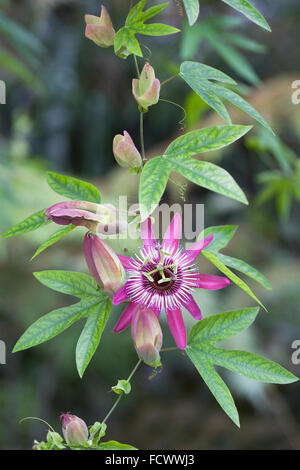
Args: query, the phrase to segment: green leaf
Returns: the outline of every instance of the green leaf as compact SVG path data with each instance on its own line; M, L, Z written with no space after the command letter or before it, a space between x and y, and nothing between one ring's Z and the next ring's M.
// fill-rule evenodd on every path
M199 15L200 9L199 0L183 0L183 1L187 15L190 26L192 26L197 20Z
M89 315L90 309L93 309L94 306L99 303L99 299L93 296L94 297L86 297L76 304L61 308L53 311L43 316L31 325L20 338L12 351L15 352L27 349L42 343L56 336L67 329L75 322L84 317Z
M115 54L124 59L126 59L131 53L139 57L143 57L142 50L141 52L140 46L132 31L126 27L122 27L116 34L114 42L114 46Z
M276 363L265 358L250 352L235 350L226 350L215 348L209 348L209 356L215 365L223 367L245 377L267 383L286 384L294 382L298 380L298 378L288 371Z
M164 156L173 157L178 155L191 156L204 152L212 150L217 150L229 145L243 136L252 129L252 126L230 125L226 126L214 126L189 132L184 135L177 138L170 144L164 153Z
M230 116L225 106L215 93L214 93L209 89L204 81L187 78L183 78L186 82L192 89L196 93L201 97L204 102L218 113L226 123L231 124L232 122Z
M233 336L241 332L251 325L255 319L259 311L259 307L247 308L226 312L208 317L200 321L193 326L188 337L188 342L189 346L197 346L204 342L215 343Z
M119 395L123 393L128 394L131 392L131 385L129 381L127 380L121 379L123 380L118 380L118 381L117 385L112 387L112 389L115 393Z
M205 35L205 37L210 44L216 51L230 66L237 74L245 79L254 85L258 85L260 82L259 78L251 64L241 53L229 44L224 41L220 42L219 38L210 32Z
M89 431L90 435L90 439L91 439L94 445L97 445L99 441L106 433L107 425L104 423L99 422L95 422L90 428Z
M61 195L70 199L74 200L78 200L87 201L95 203L101 203L101 197L99 192L96 187L89 183L87 183L76 178L58 174L49 171L47 174L47 181L52 190Z
M3 235L4 238L8 238L13 236L18 235L32 231L36 230L37 229L50 223L50 221L47 221L47 217L44 215L43 210L41 210L37 212L26 218L26 219L14 226L5 233Z
M114 44L115 53L120 57L126 59L131 54L141 57L143 56L139 43L135 37L135 34L140 34L154 36L160 36L172 34L179 32L178 28L158 23L144 24L146 21L156 15L166 7L168 3L163 4L151 7L143 12L147 0L141 0L131 9L126 19L125 24L116 34Z
M271 31L271 29L269 25L263 16L251 3L246 0L221 0L225 3L246 16L249 19L253 22L265 29L269 31Z
M238 412L231 394L227 386L211 364L207 362L204 362L205 359L201 353L196 348L186 347L186 353L193 363L204 381L207 385L217 401L225 412L232 420L238 427L240 426Z
M231 197L242 202L247 203L245 195L229 174L221 168L211 163L201 161L189 158L189 156L206 151L219 149L235 141L251 129L249 126L215 126L208 128L202 129L190 132L178 138L171 143L166 150L163 156L156 157L147 162L142 170L139 191L139 200L142 220L145 220L153 211L158 204L165 190L169 175L171 171L177 171L195 183L224 195Z
M127 444L123 444L116 441L111 440L111 441L101 443L99 447L99 450L138 450L138 449L132 446Z
M72 225L71 226L63 227L60 228L56 231L38 248L34 254L31 259L31 261L36 257L42 252L54 244L71 231L76 227Z
M238 227L236 226L214 226L206 229L200 234L198 238L199 240L210 235L214 236L213 240L203 251L207 253L210 253L217 258L222 265L223 268L227 266L239 271L261 284L265 288L270 290L272 288L269 282L262 273L261 273L255 268L251 266L247 263L239 259L235 258L219 253L220 250L226 247L234 235ZM237 280L234 277L234 282Z
M190 61L186 61L181 64L180 68L180 72L179 74L185 81L190 80L196 87L198 80L214 80L229 84L236 85L236 82L230 77L221 71L210 66L203 64L199 62Z
M239 425L238 414L229 390L221 378L214 369L214 365L223 367L246 377L264 382L284 384L294 382L299 379L279 365L269 360L249 352L225 350L214 347L215 343L236 335L247 328L254 320L258 314L259 308L249 308L224 313L212 316L201 321L194 325L188 337L188 344L186 348L186 353L191 360L217 400L223 409L237 425Z
M212 241L205 249L206 251L213 252L217 252L222 249L225 248L233 237L238 227L239 226L227 225L225 226L214 226L206 228L199 236L198 240L199 239L207 237L212 234L214 237Z
M227 171L216 165L211 163L194 159L184 156L178 156L175 158L165 157L172 165L172 169L180 173L195 184L243 203L248 204L246 197L241 189Z
M234 92L215 83L207 82L209 84L209 88L217 94L217 95L222 97L230 102L248 114L254 119L267 129L274 135L273 131L269 125L261 115L245 100L241 96Z
M74 272L57 270L47 270L33 273L37 280L47 287L56 291L81 298L87 296L97 296L98 301L103 300L106 296L101 290L97 290L98 286L95 280L90 276L86 274Z
M257 53L265 53L268 49L265 45L258 42L252 39L237 33L237 32L232 33L228 32L224 32L222 37L226 40L238 47L246 50L249 51Z
M247 263L239 259L218 253L217 258L227 266L239 271L256 281L260 284L265 288L272 291L272 287L266 277L256 269L251 266Z
M139 19L140 17L140 20L145 22L146 21L154 16L155 16L168 6L168 2L157 5L149 8L140 14ZM129 12L129 14L126 21L127 24L127 20L129 24L131 23L130 14ZM140 2L143 10L145 3L145 2Z
M145 165L140 176L139 195L139 200L141 216L141 220L144 220L152 213L159 202L165 190L171 169L165 161L159 156L148 161Z
M228 268L227 267L219 258L219 254L217 252L217 254L203 250L201 253L213 264L227 277L239 287L243 290L251 297L261 306L266 310L266 308L256 296L246 283L242 280Z
M86 368L91 360L99 344L103 332L109 317L111 310L111 300L107 297L106 300L97 304L90 310L88 318L84 328L79 338L76 349L76 363L79 376L82 377Z
M143 24L135 26L133 26L130 28L133 33L137 34L141 34L151 36L162 36L167 35L174 34L180 31L180 30L174 27L168 25L157 23L153 23L151 24Z

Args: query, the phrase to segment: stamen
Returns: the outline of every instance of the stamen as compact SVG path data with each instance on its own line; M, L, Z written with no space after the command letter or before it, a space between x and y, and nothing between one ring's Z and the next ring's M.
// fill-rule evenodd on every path
M160 251L163 255L170 256L171 256L171 254L165 251L161 250Z
M150 273L143 272L142 270L142 274L151 282L154 282L154 279L148 274Z
M173 280L170 278L164 278L166 277L163 278L156 282L159 284L160 284L171 281Z

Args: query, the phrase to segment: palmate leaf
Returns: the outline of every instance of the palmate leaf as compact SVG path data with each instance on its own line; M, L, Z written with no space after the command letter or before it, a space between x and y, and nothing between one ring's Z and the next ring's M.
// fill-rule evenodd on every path
M252 128L248 126L215 126L190 132L174 140L168 147L162 156L156 157L147 162L142 171L139 190L139 200L142 220L145 220L152 212L160 201L164 191L171 171L177 171L198 185L235 199L243 203L247 203L247 199L242 191L233 179L226 171L214 164L190 158L192 156L202 152L219 149L224 147L235 141L249 131Z
M179 76L192 88L192 90L196 93L226 121L231 124L231 120L225 107L221 100L222 99L226 100L248 114L272 133L273 132L268 123L263 118L249 103L236 93L225 87L210 81L213 80L232 85L236 84L233 80L222 72L213 68L197 62L187 61L181 64Z
M216 226L214 227L210 227L206 229L199 235L199 240L212 234L214 237L213 241L202 251L202 255L203 255L234 283L243 290L264 308L262 304L247 284L228 268L232 268L243 273L257 282L267 289L271 289L271 285L264 275L244 261L220 253L219 250L225 248L233 237L238 227L236 226Z
M269 25L263 16L249 1L245 0L221 0L225 3L244 15L253 22L260 26L268 31L272 31Z
M103 332L110 314L111 308L111 301L102 290L100 290L95 280L90 276L80 273L64 271L50 271L34 273L36 278L44 285L59 292L75 296L81 300L78 303L52 311L39 319L28 328L18 341L14 348L13 352L24 350L42 343L56 336L65 330L74 323L83 318L88 318L79 339L76 350L76 362L79 375L82 377L99 344Z
M66 197L70 199L75 200L87 201L95 203L101 203L101 197L99 192L97 188L91 184L78 179L73 177L62 175L53 172L47 171L47 182L51 189L62 196Z
M169 3L163 3L163 4L151 7L144 11L144 8L146 4L146 0L140 0L130 11L126 19L125 24L116 34L114 42L114 49L116 54L120 57L126 59L131 53L143 58L143 55L138 41L135 37L136 34L139 34L151 36L162 36L172 34L179 32L178 29L168 25L157 23L145 24L146 21L156 15L166 7Z
M248 308L214 315L199 322L193 327L189 335L186 353L211 391L222 408L238 427L239 421L237 410L230 392L228 388L214 368L214 365L220 366L249 378L269 383L274 383L285 384L295 382L298 378L279 365L267 359L252 353L243 351L225 350L214 347L215 343L231 337L241 332L251 325L258 313L259 308Z
M183 2L186 12L190 26L192 26L197 20L199 15L200 9L200 7L199 0L183 0Z

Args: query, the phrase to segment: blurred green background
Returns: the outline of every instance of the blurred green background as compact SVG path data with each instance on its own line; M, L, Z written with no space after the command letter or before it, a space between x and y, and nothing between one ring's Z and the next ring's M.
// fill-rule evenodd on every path
M195 59L221 69L238 80L241 92L276 129L276 139L256 125L250 134L224 152L205 154L205 158L218 162L232 174L247 194L250 204L248 208L194 186L179 187L183 182L175 175L164 196L164 202L205 203L205 225L238 224L240 228L226 253L245 260L262 271L272 283L273 291L267 291L250 284L270 312L261 314L253 327L233 340L228 346L259 352L299 375L300 367L291 363L292 342L300 337L300 207L300 105L291 104L292 82L300 78L299 41L300 4L298 0L258 0L254 2L271 23L273 33L267 33L244 19L220 1L201 1L201 15L197 25L188 30L179 1L172 1L162 15L163 21L181 28L184 34L154 39L142 37L143 50L163 81L173 74L184 59ZM130 202L136 202L137 177L120 170L115 163L111 148L113 136L126 129L138 143L138 112L130 91L134 68L131 58L125 61L114 56L111 49L100 49L84 37L84 13L99 14L100 6L97 0L0 0L0 77L7 85L6 104L0 105L0 229L2 233L28 215L60 199L46 186L45 173L47 169L89 179L99 187L105 201L114 200L119 193L127 194ZM125 378L137 360L129 332L115 336L112 327L121 310L115 308L95 357L80 381L75 368L75 347L82 325L77 324L55 339L36 348L12 355L11 350L21 334L40 315L69 303L70 298L48 290L36 281L31 272L47 269L65 269L87 272L82 247L83 231L79 230L30 262L31 256L50 231L46 228L11 240L0 239L0 338L7 344L7 365L0 365L0 449L31 448L33 439L44 440L46 426L36 421L18 422L26 416L39 416L60 430L59 413L69 411L81 417L89 424L104 417L114 400L110 388L120 378ZM267 386L228 373L223 375L233 391L241 417L241 430L237 429L219 407L186 357L178 352L164 353L162 370L153 378L151 368L141 367L133 382L133 391L110 418L107 437L147 449L300 449L299 385ZM182 123L183 111L162 101L145 116L146 148L150 155L160 151L170 139L185 130L222 123L180 80L174 80L163 88L162 98L177 102L186 109L187 119ZM253 305L253 301L234 285L221 292L200 292L199 302L205 315ZM124 0L102 0L110 12L116 28L121 27L129 2ZM235 124L251 123L249 117L233 109L232 116ZM202 261L200 270L217 274L206 262ZM173 344L164 324L165 346ZM192 317L186 317L187 325L192 326Z

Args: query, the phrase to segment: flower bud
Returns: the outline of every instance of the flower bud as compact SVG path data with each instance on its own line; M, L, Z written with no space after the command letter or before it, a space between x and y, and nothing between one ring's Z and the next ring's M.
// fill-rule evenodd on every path
M97 236L89 232L85 235L84 242L84 249L86 261L91 274L99 285L104 289L104 291L108 296L113 297L118 290L122 287L125 281L125 272L123 267L119 258L109 245Z
M156 367L160 365L160 357L159 352L161 348L163 339L162 332L157 316L149 309L145 307L140 307L134 312L131 323L131 332L137 353L142 360L147 364L153 367Z
M102 4L101 11L101 16L99 17L92 15L85 15L86 26L85 35L87 38L92 40L96 44L101 47L107 48L114 44L115 32L110 16L105 7Z
M44 211L44 214L48 216L48 220L51 220L55 223L61 225L67 225L71 224L77 226L84 226L90 230L99 233L109 235L122 232L126 229L127 225L125 218L121 217L119 212L112 204L99 204L83 201L67 201L65 202L57 203Z
M141 156L129 134L127 131L124 131L124 135L119 134L114 137L113 144L113 152L116 160L121 167L132 168L140 168L142 165L142 160Z
M60 415L60 418L62 422L62 429L65 440L67 444L72 445L84 445L87 441L89 436L89 432L86 424L83 420L76 416L68 413Z
M134 97L138 103L143 109L147 110L149 106L153 105L157 103L159 99L160 89L160 81L155 78L155 72L152 66L148 63L146 63L142 71L139 79L132 79L132 92Z

